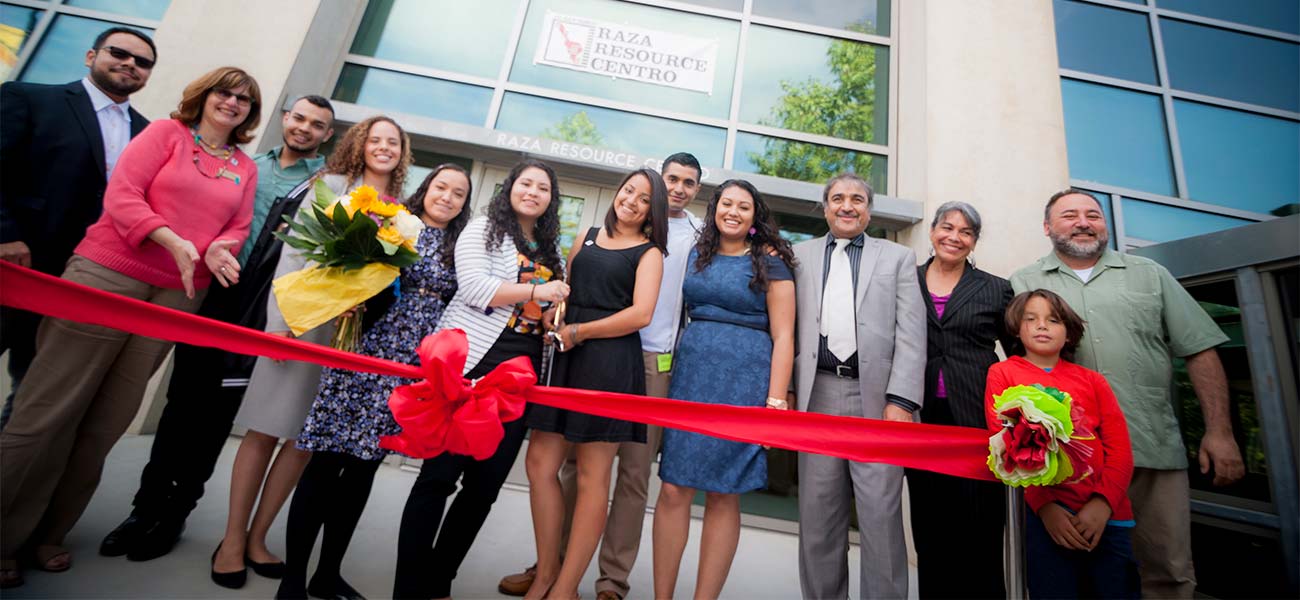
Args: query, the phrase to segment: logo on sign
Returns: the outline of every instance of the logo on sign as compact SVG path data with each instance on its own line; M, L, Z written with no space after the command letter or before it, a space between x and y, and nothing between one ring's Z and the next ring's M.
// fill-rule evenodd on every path
M552 13L548 11L535 58L535 63L621 79L627 79L688 90L711 93L716 69L717 41Z

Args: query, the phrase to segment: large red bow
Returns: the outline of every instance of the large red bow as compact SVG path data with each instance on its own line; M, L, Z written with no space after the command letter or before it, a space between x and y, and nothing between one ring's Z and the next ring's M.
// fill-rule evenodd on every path
M484 460L493 455L504 435L503 423L522 418L528 392L536 383L537 377L529 358L522 356L505 361L481 379L472 382L462 377L468 351L466 334L460 329L450 329L425 337L417 351L425 378L420 382L396 387L390 395L389 406L396 421L402 428L401 434L381 437L379 446L415 458L430 458L448 452Z

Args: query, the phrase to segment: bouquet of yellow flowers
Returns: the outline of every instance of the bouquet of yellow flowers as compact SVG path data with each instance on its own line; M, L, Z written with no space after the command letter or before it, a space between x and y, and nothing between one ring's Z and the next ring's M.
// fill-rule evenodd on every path
M400 268L420 261L415 244L425 224L401 205L383 198L371 186L363 186L340 198L319 179L314 183L314 202L299 213L296 221L285 216L289 231L274 234L285 243L303 252L315 265L277 278L273 283L275 297L286 322L296 337L341 314L333 344L335 348L351 351L360 339L360 315L355 313L343 314L391 285L400 274Z

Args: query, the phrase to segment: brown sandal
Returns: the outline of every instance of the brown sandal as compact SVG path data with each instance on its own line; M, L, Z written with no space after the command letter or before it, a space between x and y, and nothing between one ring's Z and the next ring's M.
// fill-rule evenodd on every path
M71 565L71 557L69 552L65 547L49 544L51 545L40 545L36 547L33 554L36 560L37 568L47 572L63 572L68 570Z
M6 589L18 587L24 585L24 580L23 575L17 560L11 559L4 559L0 561L0 589Z

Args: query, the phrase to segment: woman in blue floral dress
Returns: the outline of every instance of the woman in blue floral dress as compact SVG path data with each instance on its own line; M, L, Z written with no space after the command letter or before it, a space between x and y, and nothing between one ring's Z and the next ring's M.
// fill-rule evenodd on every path
M412 382L404 378L329 368L324 371L319 388L298 441L299 448L313 452L292 499L287 526L287 572L276 597L305 597L308 590L318 597L359 597L339 574L343 556L366 503L376 470L389 451L379 448L379 437L400 432L388 407L388 398L394 387ZM363 334L360 354L418 365L416 349L423 338L434 332L446 305L457 289L452 252L457 237L468 221L468 211L462 210L472 191L467 171L456 164L443 164L433 170L405 205L429 226L421 232L416 248L423 260L402 270L396 301L379 321ZM310 585L306 585L306 568L318 534L327 522L331 530L326 531L317 568Z
M696 402L783 409L793 366L795 303L793 248L780 235L769 208L757 190L746 180L728 180L719 185L707 210L704 227L689 258L682 292L691 320L678 344L669 397ZM664 429L659 474L663 483L657 500L653 529L655 598L672 598L689 528L691 504L697 489L707 492L694 598L717 598L721 594L740 536L739 494L767 487L766 455L759 445L735 442L681 430Z

